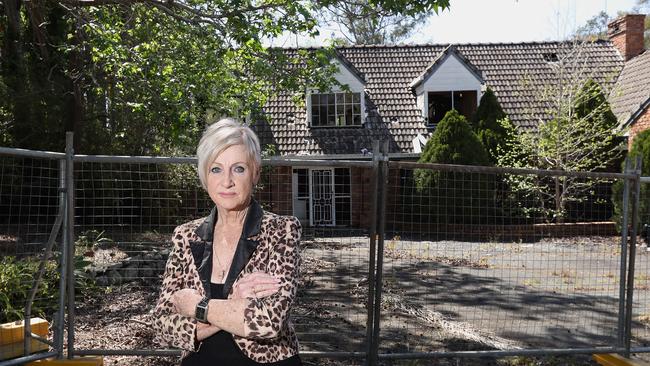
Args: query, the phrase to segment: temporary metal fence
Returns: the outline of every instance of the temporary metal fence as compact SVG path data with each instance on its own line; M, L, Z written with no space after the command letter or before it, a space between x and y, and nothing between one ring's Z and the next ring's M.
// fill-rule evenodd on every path
M647 179L640 177L640 161L630 164L624 173L591 173L425 164L394 160L379 151L363 160L339 160L284 158L265 159L255 197L267 211L298 216L303 224L301 282L293 314L303 357L355 359L373 365L406 359L648 352L650 316L647 238L642 228L650 222L646 203L650 200ZM10 303L20 316L40 314L53 322L49 352L33 353L0 363L5 366L53 356L97 355L159 357L157 364L174 364L181 351L156 348L150 313L156 301L174 226L206 215L213 204L196 179L195 158L124 157L75 155L70 148L65 154L0 148L0 259L5 266L0 270L34 262L20 286L40 295L27 303ZM619 211L620 235L610 217L616 214L611 192L614 185L622 192L614 198ZM48 291L33 291L38 262L46 264L38 287Z

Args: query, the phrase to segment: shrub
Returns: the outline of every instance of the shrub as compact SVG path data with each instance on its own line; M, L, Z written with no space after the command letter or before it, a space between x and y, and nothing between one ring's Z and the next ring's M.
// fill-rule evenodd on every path
M477 110L472 119L472 126L477 136L485 148L491 162L496 164L497 158L498 150L503 148L503 143L506 138L506 130L499 121L504 119L506 116L495 95L491 89L487 88L481 99Z
M420 196L417 200L426 207L424 218L428 220L434 220L438 223L474 223L485 222L494 216L494 177L483 174L460 172L444 172L426 169L415 169L414 178L417 191ZM463 165L490 165L488 155L479 139L472 131L465 118L456 111L449 111L439 124L425 147L419 162L426 163L454 164Z
M633 143L628 155L630 159L634 162L637 156L641 155L642 163L642 176L650 176L650 130L645 130L639 134L634 138ZM640 191L639 208L638 212L640 220L637 229L637 233L643 224L650 224L650 188L648 184L642 184ZM616 223L620 232L622 223L623 205L623 198L624 182L619 180L613 186L613 195L612 199L614 206L614 214L613 219ZM631 225L631 205L630 205L628 214L630 218L627 223ZM622 168L622 172L626 168L623 161Z
M24 315L24 307L32 286L34 276L37 272L39 265L39 261L33 258L26 258L18 259L12 256L0 258L0 323L4 323L23 319ZM43 280L39 286L32 308L32 315L47 318L56 311L59 289L58 283L59 277L56 265L54 261L49 261L46 265Z

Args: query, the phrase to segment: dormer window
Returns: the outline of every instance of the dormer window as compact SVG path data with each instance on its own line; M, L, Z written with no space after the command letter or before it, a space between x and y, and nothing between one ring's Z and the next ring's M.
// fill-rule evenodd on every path
M469 120L477 108L477 94L476 90L465 90L461 91L428 92L427 98L428 104L428 112L427 121L430 126L435 125L440 122L447 112L453 109L457 110L460 114L464 116Z
M554 63L559 61L558 54L554 52L549 52L547 53L543 53L543 57L546 62L549 62Z
M311 103L311 126L316 127L353 126L360 126L362 122L361 113L362 113L361 92L334 92L332 93L312 93L310 99Z

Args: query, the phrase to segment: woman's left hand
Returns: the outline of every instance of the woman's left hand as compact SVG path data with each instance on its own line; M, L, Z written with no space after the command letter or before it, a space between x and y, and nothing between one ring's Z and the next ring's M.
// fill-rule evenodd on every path
M196 290L192 289L182 289L175 292L171 297L171 301L175 308L177 312L181 315L189 317L195 317L196 306L202 298Z

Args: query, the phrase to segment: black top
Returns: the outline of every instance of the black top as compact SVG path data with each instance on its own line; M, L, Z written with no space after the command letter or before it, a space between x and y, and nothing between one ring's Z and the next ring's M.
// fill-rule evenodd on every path
M246 356L236 344L231 334L222 330L205 339L198 352L192 353L182 360L181 366L218 366L222 365L229 366L256 366L261 365L284 366L301 366L302 364L298 354L287 359L272 363L257 363ZM224 284L219 284L211 283L211 299L227 299L223 292Z

